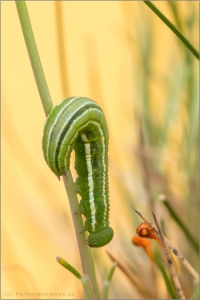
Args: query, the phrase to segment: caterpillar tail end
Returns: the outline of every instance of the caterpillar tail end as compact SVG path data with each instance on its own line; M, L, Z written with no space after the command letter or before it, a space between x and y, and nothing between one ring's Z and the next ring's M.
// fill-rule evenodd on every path
M93 233L90 233L88 238L87 240L87 244L91 247L100 247L104 246L110 242L112 240L114 233L112 228L108 226L109 227L103 228L103 229Z

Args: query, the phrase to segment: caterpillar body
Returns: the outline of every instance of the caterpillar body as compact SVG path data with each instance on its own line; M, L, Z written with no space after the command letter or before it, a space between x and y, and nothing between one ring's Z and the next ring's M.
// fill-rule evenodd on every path
M80 207L80 211L86 218L83 230L90 232L86 243L91 247L101 247L110 242L113 237L113 231L109 224L109 206L108 183L108 143L109 135L106 120L103 112L99 105L90 99L82 97L72 97L63 100L52 109L45 123L42 143L44 156L47 163L50 168L57 176L66 175L70 165L70 156L73 149L75 150L75 166L78 176L76 182L77 193L81 195Z

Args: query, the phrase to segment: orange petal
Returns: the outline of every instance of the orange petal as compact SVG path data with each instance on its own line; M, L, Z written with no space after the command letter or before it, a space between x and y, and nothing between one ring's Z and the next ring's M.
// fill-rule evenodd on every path
M151 241L147 240L149 239L142 238L138 236L134 236L133 238L132 236L132 241L134 244L134 245L142 247L145 251L149 257L151 261L152 263L153 261L153 255L151 249L152 244Z
M151 242L147 239L142 238L138 236L134 236L132 239L132 241L136 246L140 246L144 248L151 246Z

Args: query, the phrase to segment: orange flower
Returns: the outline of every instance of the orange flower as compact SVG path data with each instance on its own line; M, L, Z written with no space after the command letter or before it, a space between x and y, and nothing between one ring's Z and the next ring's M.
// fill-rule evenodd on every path
M152 242L149 240L139 236L135 236L131 238L134 245L142 247L149 257L151 262L151 269L154 282L154 294L156 300L157 296L155 285L155 275L154 264L154 260L152 251L151 246L152 246Z
M148 240L140 237L138 236L134 236L132 239L132 241L134 245L142 247L149 257L152 263L153 263L153 257L151 249L151 245L152 245L151 241Z
M154 239L163 247L162 243L160 241L156 236L153 229L148 223L144 222L140 224L136 229L136 233L137 233L139 237L143 238L147 238Z
M134 236L132 239L132 241L136 246L140 246L144 248L149 247L151 246L151 242L147 239L144 239L138 236Z

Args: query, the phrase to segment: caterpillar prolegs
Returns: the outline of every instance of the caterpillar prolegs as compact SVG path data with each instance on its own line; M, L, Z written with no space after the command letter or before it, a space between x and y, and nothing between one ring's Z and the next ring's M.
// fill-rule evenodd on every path
M73 149L75 150L75 166L78 176L76 181L77 193L81 195L80 207L80 211L86 218L83 231L87 231L90 233L86 243L91 247L101 247L110 242L113 237L113 231L109 224L109 206L108 183L108 143L109 135L106 120L103 112L99 105L90 99L82 97L72 97L63 100L52 109L45 123L42 143L44 156L47 163L51 170L58 176L65 175L70 165L70 156Z

